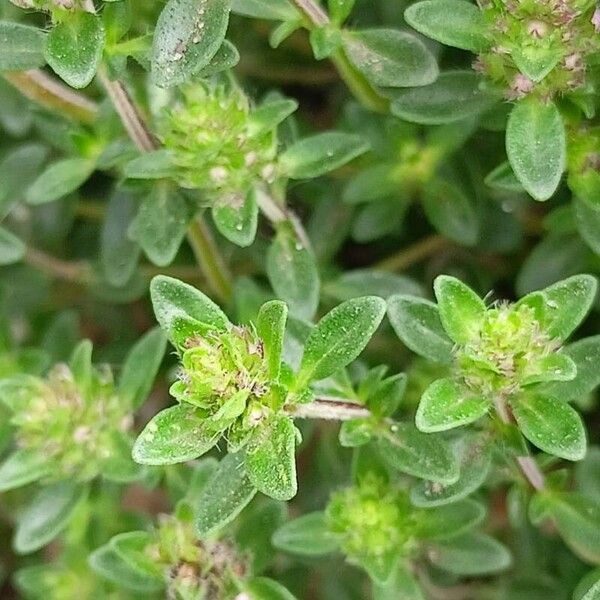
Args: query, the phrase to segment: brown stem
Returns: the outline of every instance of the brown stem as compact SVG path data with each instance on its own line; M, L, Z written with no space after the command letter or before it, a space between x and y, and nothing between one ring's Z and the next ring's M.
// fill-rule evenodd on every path
M375 268L383 270L396 272L404 270L444 248L448 246L449 242L442 236L435 234L425 238L376 264Z
M311 24L317 27L322 27L330 23L329 17L322 7L312 0L293 0L293 2L304 16L309 20Z
M76 92L67 86L56 80L41 70L35 70L3 72L1 76L26 97L34 102L51 110L67 116L82 123L90 124L95 121L98 111L98 105L83 95Z
M290 415L297 418L304 418L330 420L345 421L360 418L367 418L371 416L370 411L364 407L354 403L341 399L335 398L323 397L306 404L295 404L286 408Z
M86 261L73 262L65 261L51 256L43 252L33 248L28 248L24 257L24 261L30 265L52 276L66 281L78 283L84 283L91 279L91 267Z

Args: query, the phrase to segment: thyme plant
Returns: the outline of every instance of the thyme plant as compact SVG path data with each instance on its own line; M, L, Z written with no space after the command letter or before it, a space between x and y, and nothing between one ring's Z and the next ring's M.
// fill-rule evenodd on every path
M597 276L600 272L600 5L592 0L30 0L2 0L0 7L0 475L0 597L33 600L581 600L600 600L600 438L598 434L600 359Z

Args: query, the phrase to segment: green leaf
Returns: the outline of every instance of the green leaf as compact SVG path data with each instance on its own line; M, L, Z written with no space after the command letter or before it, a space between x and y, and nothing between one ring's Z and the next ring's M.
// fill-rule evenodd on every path
M506 131L506 148L509 160L515 175L529 194L538 201L544 201L550 198L557 189L566 165L566 137L565 128L561 115L554 103L544 103L536 99L526 99L519 102L510 113Z
M574 596L574 600L600 600L600 580L599 575L597 571L594 571L594 577L595 581L589 585L582 595L577 596L577 595Z
M50 32L47 38L45 50L45 58L54 71L67 83L73 88L84 88L91 82L101 61L105 39L104 27L100 18L96 15L83 11L75 11L68 14L67 18L56 25Z
M275 380L279 378L282 356L284 336L288 310L286 304L280 301L274 300L262 305L259 311L256 324L257 332L264 345L264 350L268 368L268 374L270 378Z
M212 206L212 218L219 232L226 238L233 243L241 247L246 247L252 244L256 235L258 220L258 205L256 201L254 190L250 190L245 196L223 195L216 199Z
M410 569L406 565L400 564L397 567L389 581L384 584L375 584L373 587L373 600L426 600L415 576Z
M426 86L405 90L397 90L392 93L391 113L410 122L425 124L440 124L453 122L483 113L497 101L496 97L479 89L480 78L472 71L449 71L441 74L435 82Z
M459 280L451 276L441 275L434 280L434 290L438 305L441 322L448 335L458 344L467 344L477 336L482 325L486 309L484 301L470 288Z
M294 6L287 0L232 0L232 5L231 10L237 14L260 19L264 19L286 21L294 20L298 17L298 13Z
M420 401L415 420L418 429L424 432L430 433L443 431L471 423L483 417L491 407L491 403L487 398L473 394L466 387L459 385L454 379L446 378L434 381L425 391Z
M250 115L247 126L249 135L253 136L273 129L298 109L298 101L287 98L282 98L268 101L254 109Z
M153 383L164 356L166 345L166 339L164 333L158 328L153 328L141 337L130 350L123 364L118 387L118 395L123 402L135 409L144 403L152 388Z
M136 440L132 454L135 461L141 464L156 465L176 464L197 458L212 448L217 442L221 432L215 428L214 422L199 415L198 409L192 405L180 404L163 410L153 417Z
M406 389L407 379L403 372L387 378L380 382L366 400L366 404L369 409L375 416L386 417L393 415L398 409L403 398Z
M424 211L431 224L444 236L464 246L474 246L480 238L480 221L473 202L455 182L437 177L435 177L425 184L421 198Z
M375 585L384 585L390 580L399 561L399 557L398 552L393 549L389 549L382 553L370 553L364 552L357 555L352 559L357 563L364 568Z
M427 85L435 81L439 73L436 60L425 44L415 36L407 32L391 29L368 29L352 32L345 32L343 39L343 45L349 59L360 72L375 86L388 87L411 87Z
M240 59L239 53L236 47L226 39L219 48L217 52L212 58L207 66L202 68L196 75L195 77L206 78L230 69L237 65Z
M346 447L358 447L370 442L374 434L374 425L369 419L352 419L343 422L340 428L339 435L339 441L341 446Z
M525 190L522 185L515 175L509 162L505 161L489 173L485 178L484 183L488 186L495 189L512 192L521 192Z
M478 53L487 49L490 44L487 35L488 27L482 11L475 5L463 0L423 0L408 7L404 13L405 19L409 25L422 34L446 45Z
M248 600L295 600L295 596L291 593L282 585L278 582L272 579L264 577L255 577L243 583L245 593L248 597Z
M206 296L195 288L176 279L160 275L154 277L150 285L150 293L155 315L162 329L166 331L172 341L177 338L177 324L179 319L187 319L197 322L208 329L216 329L220 331L225 331L229 325L229 321L221 309Z
M125 177L135 179L163 179L172 177L177 174L177 169L174 165L171 151L166 149L162 149L144 153L128 162L123 169Z
M313 135L296 142L286 149L279 157L279 163L283 174L293 179L308 179L317 177L340 167L366 152L370 148L362 137L358 135L335 131L330 131Z
M321 512L311 512L286 523L275 532L272 539L273 546L282 551L303 556L318 556L335 552L339 546L337 538L329 530L325 513Z
M600 255L600 209L596 206L586 199L576 197L572 199L575 212L575 216L578 230L581 236L586 243L596 255Z
M533 444L545 452L569 460L576 461L584 458L587 447L585 429L580 416L571 406L564 401L552 397L531 393L523 393L511 400L511 407L519 428L527 439Z
M13 546L17 553L24 554L40 549L54 539L67 525L80 501L87 495L87 489L74 482L63 481L44 487L37 493L19 516Z
M164 584L162 569L147 553L148 546L152 545L153 539L151 534L145 531L133 531L116 535L110 540L109 545L120 558L130 567L134 570L144 575L150 580L154 580L154 589L161 589Z
M156 592L160 591L165 585L148 576L147 572L143 572L136 569L126 562L123 559L109 543L92 552L88 559L91 568L96 572L102 576L118 585L141 593Z
M296 436L296 429L291 419L285 417L278 419L275 423L258 434L258 439L252 441L248 448L245 464L250 480L259 491L277 500L289 500L297 494L297 486L295 456Z
M439 309L437 305L427 300L409 295L396 295L388 298L388 317L396 334L408 348L420 355L432 361L446 364L452 362L453 358L452 350L454 344L445 331L440 318Z
M546 382L557 381L571 381L575 378L577 371L577 367L573 360L567 355L563 353L558 353L545 356L538 361L534 361L525 367L522 385L528 385Z
M19 487L37 480L45 476L49 472L48 457L34 450L18 449L7 457L0 465L0 491L5 491Z
M0 21L0 70L15 71L34 69L43 66L46 62L44 56L45 33L40 29L17 23L5 21Z
M285 301L289 308L290 314L298 318L308 320L312 319L318 307L320 286L319 273L314 255L311 250L299 241L291 225L286 223L278 226L276 237L268 249L266 269L272 287L278 297Z
M54 201L76 190L87 180L94 170L94 162L86 158L68 158L56 162L47 167L31 185L28 189L26 194L26 198L29 203L36 205Z
M22 259L26 251L26 246L21 240L5 228L0 227L0 266L11 264L18 262Z
M507 548L490 536L480 533L470 533L446 542L436 543L428 552L429 559L435 565L444 570L457 575L474 577L496 573L507 569L511 563L511 556Z
M550 336L563 340L569 337L585 318L592 306L597 293L597 279L590 275L581 274L558 282L544 289L543 293L546 298L546 318L545 329Z
M600 384L600 369L597 368L600 363L600 335L580 340L563 348L563 354L571 358L576 366L576 374L575 378L569 381L553 383L549 388L550 394L554 397L559 398L565 401L580 400L591 394L594 389Z
M388 272L371 269L356 269L343 273L332 281L328 281L324 287L324 293L341 302L353 298L366 295L375 295L387 299L396 294L419 296L423 295L423 288L418 282L408 277Z
M439 507L430 508L420 511L416 527L416 535L419 539L428 540L444 540L454 538L465 533L482 522L486 513L484 506L480 503L470 499L465 499Z
M478 434L462 436L453 445L454 451L459 463L460 478L453 484L443 485L437 482L426 481L418 482L411 490L411 502L415 505L421 507L442 506L463 499L475 491L484 483L490 470L492 458L490 441L487 436Z
M597 564L600 562L600 505L597 500L576 492L566 492L554 493L543 496L547 501L547 507L558 531L565 542L575 553L585 561Z
M134 217L137 206L135 195L126 190L117 188L111 195L106 210L101 232L100 247L100 257L103 274L110 285L117 287L121 287L131 280L139 259L140 251L138 244L131 240L127 235L128 227Z
M451 484L457 481L459 477L458 464L451 452L443 442L435 436L422 433L413 426L406 423L395 423L380 433L378 444L381 454L390 466L404 473L444 484Z
M224 41L229 19L230 0L169 0L163 9L158 19L154 35L151 61L153 81L160 87L170 87L183 83L208 65L219 49Z
M79 342L74 349L69 360L69 366L76 384L82 394L87 395L91 389L93 376L93 368L92 361L93 345L90 340L86 339Z
M174 259L184 238L190 216L186 202L182 195L172 186L161 183L153 185L149 194L142 202L136 216L132 222L129 231L130 238L137 241L149 259L158 266L165 266L171 263Z
M305 384L311 381L323 379L355 360L365 347L379 326L384 315L386 306L385 301L375 296L366 296L346 301L339 305L324 316L310 333L306 342L298 377L299 381Z
M252 483L244 467L245 456L243 451L230 453L221 460L217 468L207 482L198 499L198 504L196 510L196 529L199 536L209 536L235 519L239 514L249 503L255 495L257 490Z
M533 82L538 82L545 78L563 58L563 53L554 47L549 47L544 44L540 45L535 44L529 45L521 45L516 47L512 50L511 55L519 71Z

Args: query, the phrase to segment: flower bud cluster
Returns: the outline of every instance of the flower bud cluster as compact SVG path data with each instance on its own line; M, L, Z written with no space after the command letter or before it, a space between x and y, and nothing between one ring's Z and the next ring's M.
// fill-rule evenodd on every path
M271 384L268 376L263 343L252 327L233 326L225 332L212 331L203 336L195 335L187 340L181 356L181 366L177 381L171 386L171 393L179 401L191 404L202 410L215 424L215 432L227 432L226 436L231 448L241 448L258 426L265 423L278 412L282 404L282 397Z
M480 54L474 67L504 88L507 99L517 100L531 94L547 101L555 96L581 88L586 85L586 61L590 55L600 50L600 12L594 0L488 0L483 3L483 10L493 42L490 49Z
M549 336L536 316L534 309L527 305L501 304L486 311L479 333L469 344L457 347L455 351L459 368L466 384L474 391L486 396L490 394L503 394L510 395L518 391L529 375L536 372L536 368L540 361L558 350L561 344Z
M276 128L255 127L253 123L249 98L241 90L221 85L196 83L182 88L180 100L170 111L162 126L160 137L165 147L171 151L173 164L178 168L178 180L183 187L201 189L208 201L212 202L217 198L230 198L230 203L242 203L249 189L258 182L273 182L276 172L275 161L277 148Z
M121 456L122 450L117 437L129 430L132 424L132 418L116 393L110 369L97 369L93 371L91 384L87 390L81 390L68 366L64 364L58 364L50 372L46 379L35 379L35 384L28 386L24 405L11 417L11 422L16 428L15 436L18 447L45 457L49 466L47 479L54 480L71 478L81 481L87 481L101 474L103 464L114 456Z
M327 508L327 517L330 531L340 538L341 548L350 559L361 563L365 558L379 560L391 553L409 554L415 543L410 502L405 492L393 488L372 473L361 480L358 486L345 489L334 493Z
M156 541L147 547L145 553L152 562L165 576L167 598L193 598L197 600L227 600L233 597L234 582L245 575L249 569L246 558L238 552L233 543L226 540L198 540L192 519L183 519L168 515L161 515L155 537Z

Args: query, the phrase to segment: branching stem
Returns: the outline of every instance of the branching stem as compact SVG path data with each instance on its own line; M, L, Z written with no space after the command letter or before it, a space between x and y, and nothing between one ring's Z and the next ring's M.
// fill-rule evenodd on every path
M396 272L405 270L422 260L436 253L440 250L448 246L449 242L443 237L436 233L421 240L376 264L375 268L388 271Z
M344 421L361 418L367 418L371 416L370 411L364 407L342 399L336 398L322 397L306 404L297 404L290 407L288 411L291 415L297 418L303 418Z

